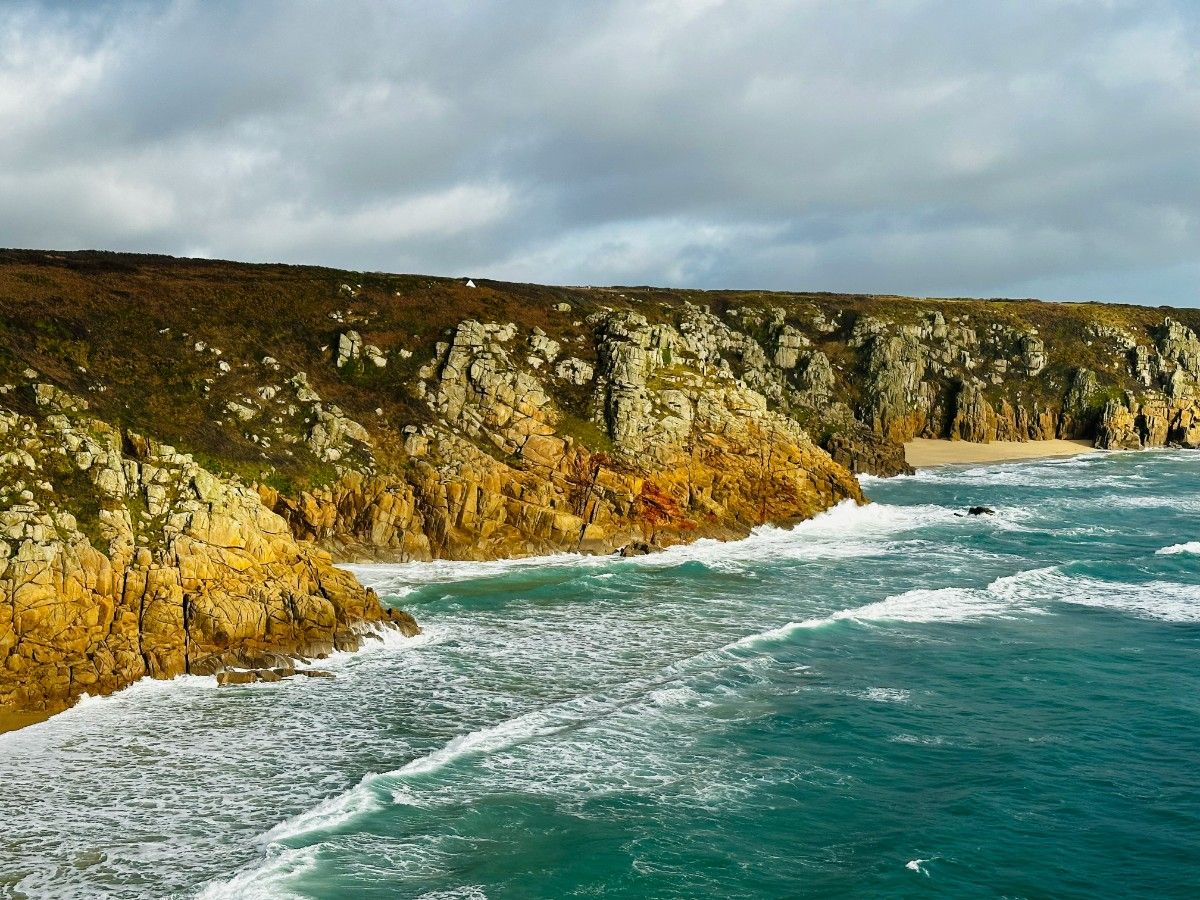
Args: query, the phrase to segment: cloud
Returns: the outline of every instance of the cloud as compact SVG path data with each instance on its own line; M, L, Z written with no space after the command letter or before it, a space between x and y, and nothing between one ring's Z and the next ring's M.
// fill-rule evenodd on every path
M0 245L203 252L222 257L575 283L638 283L970 295L1027 295L1196 304L1200 235L1200 179L1195 177L1195 148L1200 142L1200 12L1189 0L1032 0L1026 3L827 0L626 0L566 3L461 1L425 5L313 0L110 2L96 4L14 3L0 15Z

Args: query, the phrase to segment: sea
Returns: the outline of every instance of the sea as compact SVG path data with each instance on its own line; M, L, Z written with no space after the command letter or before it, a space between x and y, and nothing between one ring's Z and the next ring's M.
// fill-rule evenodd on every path
M738 543L702 541L638 559L562 556L489 563L444 562L350 567L389 602L413 612L425 631L320 663L337 677L223 688L199 676L146 682L0 738L0 898L586 898L963 897L1055 898L1200 897L1200 452L1088 453L1071 459L938 468L910 477L865 480L870 505L846 503L791 529L764 527ZM993 515L964 515L975 504L991 507Z

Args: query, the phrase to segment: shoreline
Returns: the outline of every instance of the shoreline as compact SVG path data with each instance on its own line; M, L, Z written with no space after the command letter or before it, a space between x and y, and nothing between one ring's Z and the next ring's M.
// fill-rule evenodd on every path
M1020 442L1016 441L996 441L985 443L917 438L904 444L905 458L908 464L918 469L960 464L1013 462L1049 458L1061 458L1079 455L1096 449L1089 440L1071 440L1057 439Z
M985 444L939 439L915 439L904 444L905 457L909 464L918 469L958 464L1011 462L1043 458L1068 457L1092 451L1094 447L1086 440L1055 440L1022 442L1000 441ZM46 721L63 710L20 711L0 710L0 735L12 732ZM349 569L356 565L373 562L357 559L338 563L340 567ZM510 557L496 562L509 561Z
M48 720L62 710L20 711L0 710L0 735L19 730Z
M219 677L221 673L203 674L180 673L169 678L158 679L150 675L144 675L114 691L93 695L85 694L62 706L39 710L23 710L8 708L0 708L0 737L45 722L74 708L84 699L90 697L97 699L112 697L132 689L146 681L170 682L176 678L190 677L211 679L215 687L223 684ZM421 636L420 630L414 635L407 635L394 623L389 627L385 621L379 629L370 629L360 632L363 642L354 650L335 650L325 656L309 658L284 654L297 664L291 674L268 680L283 680L304 676L320 670L320 666L313 663L327 663L341 656L352 656L369 651L375 647L366 641L372 638L385 643L389 634L396 634L408 639ZM247 672L254 673L267 670L228 668L224 672ZM230 684L246 684L254 681L231 681Z

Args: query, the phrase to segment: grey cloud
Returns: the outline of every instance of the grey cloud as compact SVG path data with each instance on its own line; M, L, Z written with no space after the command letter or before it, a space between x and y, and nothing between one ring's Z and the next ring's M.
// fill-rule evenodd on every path
M607 3L192 2L17 5L0 13L0 245L83 246L580 283L643 283L975 295L1031 295L1195 304L1200 250L1200 179L1194 177L1200 134L1200 13L1191 2L1036 0L1027 3L659 0Z

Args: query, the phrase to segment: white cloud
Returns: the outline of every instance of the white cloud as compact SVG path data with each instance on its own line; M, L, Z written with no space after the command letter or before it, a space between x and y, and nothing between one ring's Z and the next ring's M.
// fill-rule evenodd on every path
M0 9L0 245L85 246L332 264L352 268L488 274L539 281L616 282L972 294L1027 293L1032 285L1091 297L1108 282L1112 299L1196 303L1188 266L1200 258L1200 185L1193 158L1200 139L1200 10L1188 0L868 3L863 0L480 2L412 7L352 0L145 3L112 1L95 6L16 3Z

